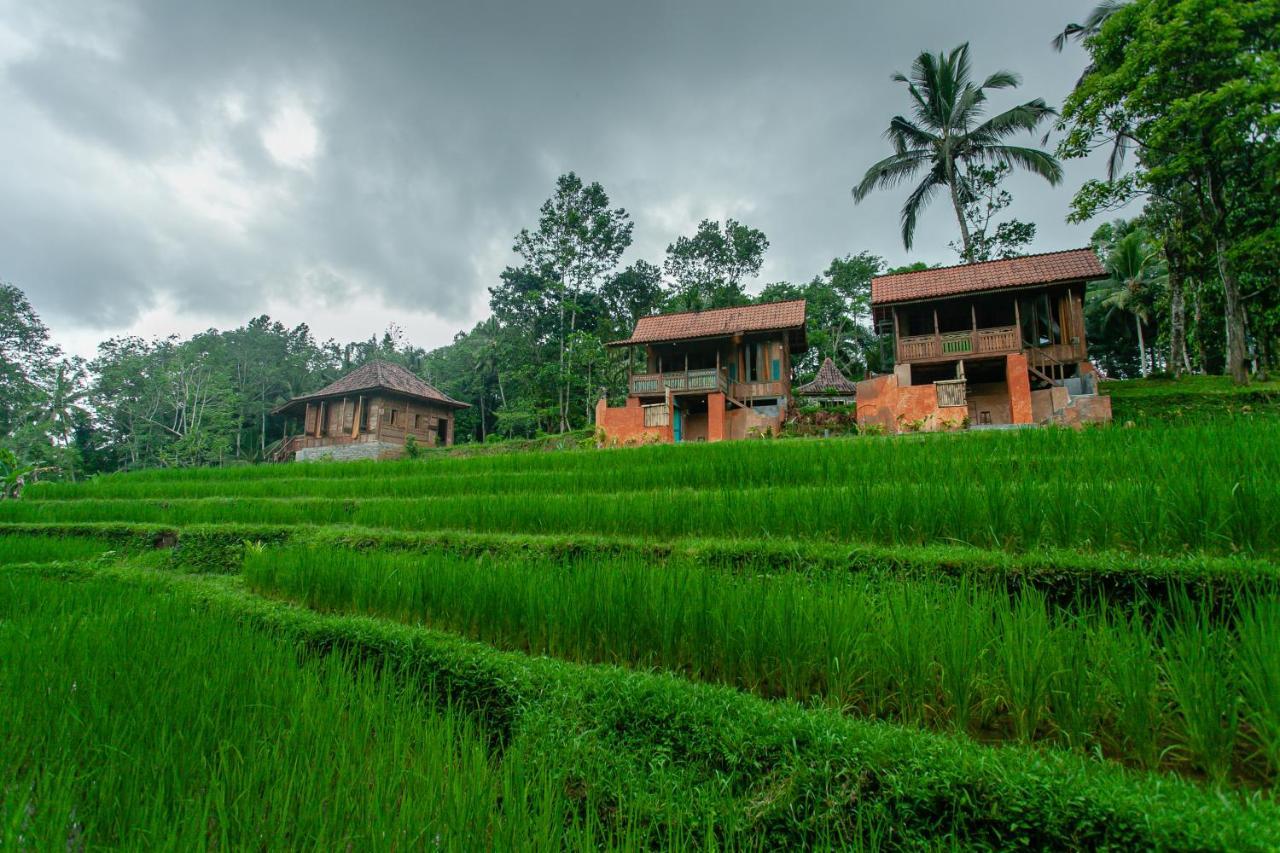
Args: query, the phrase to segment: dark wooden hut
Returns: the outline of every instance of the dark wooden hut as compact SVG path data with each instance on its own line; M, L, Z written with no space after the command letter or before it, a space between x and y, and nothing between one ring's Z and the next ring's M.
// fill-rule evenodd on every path
M295 459L301 461L329 458L337 460L396 458L404 453L406 441L411 436L421 446L450 446L454 440L454 412L470 406L451 398L400 365L373 360L317 391L294 398L276 409L274 413L296 416L291 422L301 421L301 432L286 438L274 456L278 460Z

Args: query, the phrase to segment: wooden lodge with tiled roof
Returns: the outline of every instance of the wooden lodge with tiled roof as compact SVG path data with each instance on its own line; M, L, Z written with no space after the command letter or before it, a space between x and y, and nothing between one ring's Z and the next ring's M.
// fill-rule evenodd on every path
M411 435L420 446L448 446L454 443L454 412L470 405L452 399L402 366L385 361L372 361L358 368L320 390L294 398L276 409L273 414L294 415L300 419L301 432L286 438L274 455L276 460L295 459L302 461L330 458L340 460L396 458L404 453L406 441Z
M629 375L626 405L611 408L603 397L596 407L596 425L606 443L717 441L779 431L791 401L791 357L807 350L805 304L804 299L747 306L641 317L629 338L608 344L614 348L629 347L633 355L643 350L645 369Z
M895 373L858 384L858 421L878 422L887 430L944 428L957 425L994 426L1060 422L1071 424L1110 419L1109 399L1096 396L1096 372L1088 358L1083 305L1087 283L1107 276L1094 251L1085 248L979 263L880 276L872 280L872 311L878 331L893 334Z

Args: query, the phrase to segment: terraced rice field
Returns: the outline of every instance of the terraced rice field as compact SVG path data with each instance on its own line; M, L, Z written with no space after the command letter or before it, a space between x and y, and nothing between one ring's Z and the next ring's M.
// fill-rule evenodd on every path
M1280 422L1224 419L1180 426L700 445L408 461L145 472L34 488L0 512L0 713L18 722L0 742L2 846L574 848L1016 846L1266 849L1280 845L1280 642Z

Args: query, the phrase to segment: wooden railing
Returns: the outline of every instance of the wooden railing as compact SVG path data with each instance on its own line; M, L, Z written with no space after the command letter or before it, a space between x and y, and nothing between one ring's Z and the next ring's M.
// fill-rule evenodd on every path
M736 382L732 384L730 395L738 400L748 400L754 398L780 397L785 395L786 391L784 383L780 381L762 381L758 382Z
M938 334L904 336L898 340L897 357L900 364L918 361L956 359L971 355L982 355L1018 352L1020 348L1017 327L1007 326Z
M717 372L714 368L683 371L633 375L631 379L631 393L635 395L655 395L664 393L667 388L676 393L706 391L727 391L728 382L723 370Z

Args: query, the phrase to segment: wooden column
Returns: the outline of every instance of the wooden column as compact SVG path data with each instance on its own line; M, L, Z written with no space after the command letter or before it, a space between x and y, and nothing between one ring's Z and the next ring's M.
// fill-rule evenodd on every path
M1022 351L1022 334L1020 318L1020 312L1017 297L1014 297L1015 334L1016 350Z

